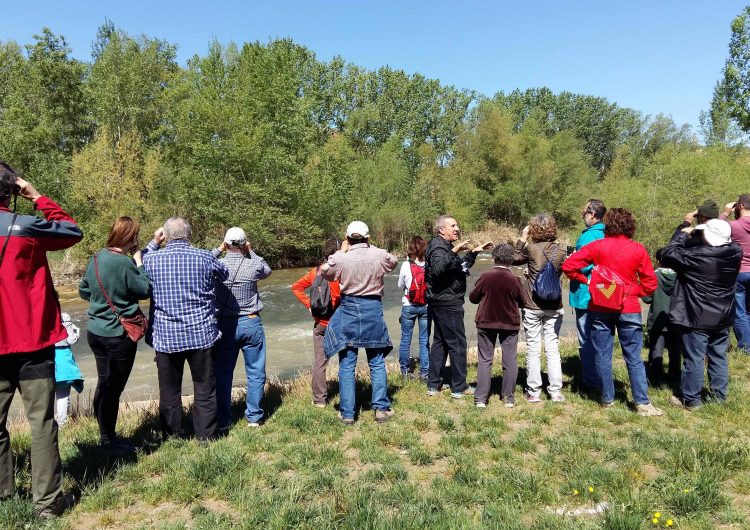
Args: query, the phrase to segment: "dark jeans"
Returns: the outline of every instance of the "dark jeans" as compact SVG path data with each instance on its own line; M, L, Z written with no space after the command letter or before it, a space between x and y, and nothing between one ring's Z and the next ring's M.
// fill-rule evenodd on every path
M33 501L37 509L43 509L55 501L61 493L63 481L61 463L58 446L58 426L54 419L54 346L34 352L0 355L0 499L13 495L15 490L14 475L14 466L7 423L8 412L16 390L20 392L26 414L31 430L31 465Z
M727 352L729 344L729 327L717 330L705 330L685 328L679 328L684 364L681 382L682 399L687 406L694 406L702 404L701 394L704 384L704 367L706 359L710 391L714 398L722 402L726 399L729 385L729 366Z
M160 394L159 409L162 432L164 437L175 436L185 437L185 433L182 423L183 412L181 397L181 391L185 360L190 367L194 389L193 422L195 436L200 440L209 440L214 437L217 424L216 382L214 374L212 348L204 348L172 353L156 352L156 361Z
M489 397L491 384L491 375L496 341L499 341L502 351L502 366L503 370L501 396L505 398L513 396L518 373L517 356L518 330L512 330L477 328L478 358L477 384L475 394L475 402L480 403L486 403Z
M738 275L736 282L735 299L735 311L734 330L737 341L737 347L745 353L750 354L750 298L747 296L750 291L750 272L743 272Z
M670 328L658 330L656 329L649 330L648 336L649 344L648 368L647 371L649 378L653 383L657 383L661 382L664 376L663 371L663 365L664 349L666 348L668 352L668 379L672 382L680 382L681 367L680 340L678 333Z
M428 305L428 315L433 325L434 334L430 352L428 388L438 389L442 384L442 373L445 368L446 360L449 356L451 364L451 391L456 392L463 392L468 386L466 381L467 365L466 351L467 346L464 323L464 306L452 307L445 307Z
M575 308L577 334L579 345L579 355L581 360L582 382L583 386L593 389L600 389L600 384L595 353L593 349L588 335L587 320L588 311L584 309Z
M98 379L93 401L94 411L98 422L100 434L100 442L104 444L114 441L116 434L116 425L119 409L119 400L127 382L134 363L137 345L125 334L119 337L103 337L88 331L87 336L88 343L95 357Z

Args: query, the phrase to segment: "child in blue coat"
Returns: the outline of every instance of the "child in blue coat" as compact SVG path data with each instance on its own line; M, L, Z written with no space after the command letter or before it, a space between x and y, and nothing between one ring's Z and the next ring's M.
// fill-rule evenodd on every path
M61 313L62 322L68 333L68 338L55 344L55 388L56 398L55 419L60 427L67 422L70 403L70 390L72 386L80 394L83 389L83 377L77 364L70 346L78 341L80 334L79 328L74 325L69 314Z

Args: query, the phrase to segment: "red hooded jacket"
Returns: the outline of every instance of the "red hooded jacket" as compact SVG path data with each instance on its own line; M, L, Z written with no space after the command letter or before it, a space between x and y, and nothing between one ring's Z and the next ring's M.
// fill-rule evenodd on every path
M11 227L13 213L6 207L0 206L0 250L10 236L4 257L0 266L0 355L37 351L53 345L68 335L61 321L59 304L55 296L53 284L45 252L68 248L80 241L83 236L75 221L55 202L47 197L42 196L35 201L34 207L43 213L44 218L28 215L18 215Z
M571 280L576 280L584 284L588 284L588 278L579 271L589 265L602 265L608 268L620 277L626 284L626 296L622 313L641 313L639 298L653 294L658 284L648 252L642 245L623 235L617 235L594 241L586 245L574 253L563 263L562 270ZM598 307L589 302L588 310L612 313L612 309Z

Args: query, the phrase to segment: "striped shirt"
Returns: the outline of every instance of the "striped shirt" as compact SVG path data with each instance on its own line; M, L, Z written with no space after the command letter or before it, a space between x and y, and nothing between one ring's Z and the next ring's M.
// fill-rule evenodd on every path
M226 280L230 274L227 267L206 250L194 248L186 240L171 240L162 250L151 240L143 254L144 267L152 281L152 294L150 319L152 326L152 345L157 352L170 353L210 347L220 336L215 315L215 301L214 290L216 285Z
M265 279L271 275L271 269L263 258L251 251L248 255L238 252L228 252L224 259L219 260L229 269L228 279L216 287L216 298L219 317L245 316L258 313L263 309L263 305L259 297L257 287L257 281ZM213 256L217 258L222 252L217 248L212 251Z
M321 274L330 281L339 281L342 295L359 296L382 296L384 288L383 278L386 273L394 270L398 263L398 259L386 251L367 243L358 243L351 246L347 252L338 251L329 257L326 263L321 266Z

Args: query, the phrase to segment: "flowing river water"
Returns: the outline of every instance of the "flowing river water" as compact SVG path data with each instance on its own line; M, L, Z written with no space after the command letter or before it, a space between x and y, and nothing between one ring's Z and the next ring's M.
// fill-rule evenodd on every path
M312 320L308 312L291 292L290 286L306 272L308 268L273 270L272 276L258 283L261 300L264 305L262 317L267 343L267 375L272 378L287 379L310 369L313 357L312 342ZM72 348L85 380L84 390L79 399L86 403L92 400L97 378L95 360L86 340L87 314L88 304L78 298L76 286L58 287L63 310L71 315L73 322L82 329L81 338ZM142 341L138 345L138 351L132 372L122 397L123 401L134 401L158 399L158 384L153 349ZM398 321L401 309L401 290L396 286L400 264L396 270L386 276L383 300L385 317L394 349L387 357L387 363L398 363L398 349L401 333ZM474 318L477 306L469 302L467 296L465 308L465 324L469 347L476 345L476 332ZM482 255L477 260L468 279L468 290L472 288L480 274L488 270L492 264L488 255ZM566 306L561 335L575 335L575 320L572 311L567 305L567 289L563 297ZM244 386L245 380L244 367L240 354L232 383L236 386ZM192 394L192 382L186 365L183 387L183 394ZM416 330L412 343L412 356L418 357ZM17 395L12 407L20 412L21 401ZM73 390L71 398L74 403L77 399ZM142 303L142 307L147 314L146 303Z

